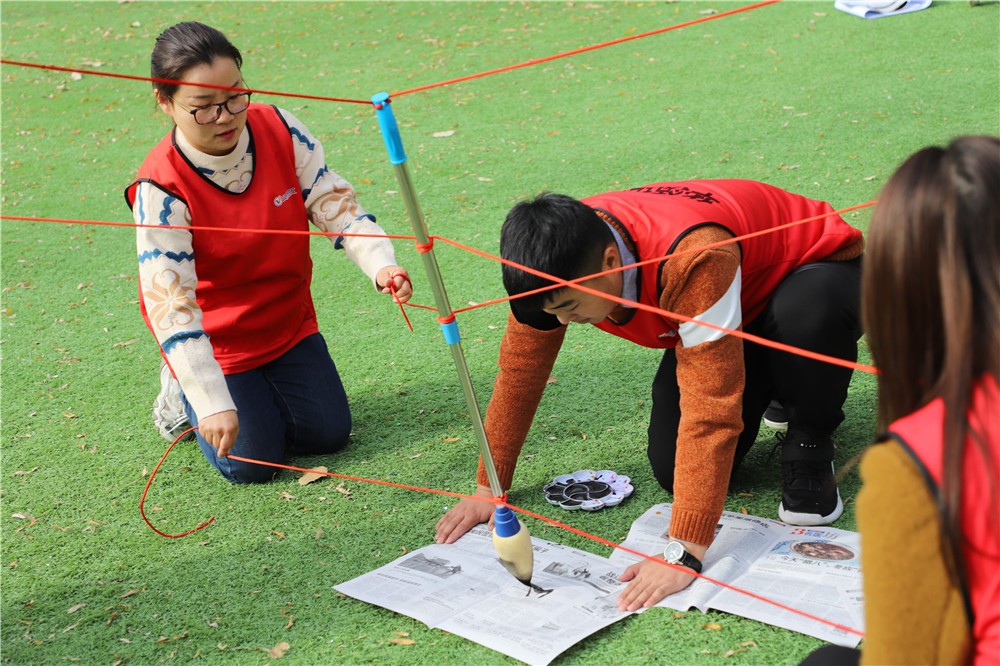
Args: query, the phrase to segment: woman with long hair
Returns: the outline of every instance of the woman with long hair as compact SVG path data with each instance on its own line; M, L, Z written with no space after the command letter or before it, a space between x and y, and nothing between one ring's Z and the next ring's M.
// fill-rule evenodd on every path
M863 486L857 502L866 606L866 639L859 659L865 664L1000 664L1000 278L1000 138L989 136L969 136L956 139L946 147L925 147L907 159L886 184L873 215L862 280L863 318L873 359L878 368L880 441L866 452L861 463ZM844 663L850 656L832 647L823 661L815 652L807 663Z

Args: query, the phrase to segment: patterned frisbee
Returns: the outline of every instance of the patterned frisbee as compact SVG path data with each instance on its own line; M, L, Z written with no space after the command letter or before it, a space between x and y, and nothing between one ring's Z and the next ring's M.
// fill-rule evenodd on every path
M555 477L552 482L542 488L548 502L567 510L597 511L603 508L618 505L634 491L630 477L618 474L611 470L580 470L571 474L566 474Z

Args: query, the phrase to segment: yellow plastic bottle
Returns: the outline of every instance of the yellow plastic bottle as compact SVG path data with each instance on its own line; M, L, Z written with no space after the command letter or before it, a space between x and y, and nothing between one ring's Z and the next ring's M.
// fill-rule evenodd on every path
M500 506L495 510L493 540L495 549L502 564L515 578L523 584L530 587L533 570L533 553L531 540L528 530L511 509L505 506Z

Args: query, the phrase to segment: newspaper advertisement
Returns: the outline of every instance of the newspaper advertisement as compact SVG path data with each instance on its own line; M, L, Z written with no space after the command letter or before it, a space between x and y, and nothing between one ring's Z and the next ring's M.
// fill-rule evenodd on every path
M826 527L799 527L772 520L731 512L724 512L716 529L715 539L706 554L702 572L704 576L859 632L864 631L863 600L860 564L860 543L858 533ZM703 579L697 579L686 589L667 597L657 605L683 611L691 608L720 610L805 634L843 646L856 647L862 636L813 619ZM670 503L653 506L634 522L623 546L648 555L661 555L667 542L671 511ZM640 560L638 556L616 548L609 561L622 568Z
M481 524L450 545L432 544L405 555L384 566L333 588L351 597L415 618L428 626L456 634L531 665L547 665L562 652L597 631L631 614L617 610L617 597L624 584L618 581L622 568L597 555L532 537L535 563L531 590L517 580L499 563L489 530Z

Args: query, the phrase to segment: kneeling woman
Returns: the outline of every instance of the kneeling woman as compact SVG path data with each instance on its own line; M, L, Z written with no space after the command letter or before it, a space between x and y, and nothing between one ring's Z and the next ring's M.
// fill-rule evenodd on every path
M329 233L373 234L377 237L334 236L334 243L374 282L376 289L405 303L412 291L406 270L396 266L391 240L357 202L351 185L327 167L322 146L300 121L284 109L250 102L250 94L230 89L244 87L241 52L218 30L194 21L171 26L157 38L150 62L156 102L176 125L149 154L125 194L136 221L142 313L161 348L165 364L161 375L163 387L153 417L164 434L163 415L171 411L198 427L197 439L204 454L226 479L242 484L272 479L275 468L232 460L228 454L270 462L283 462L287 453L326 454L346 445L352 427L345 389L318 328L311 292L310 235L259 233L263 230L308 230L308 222Z

